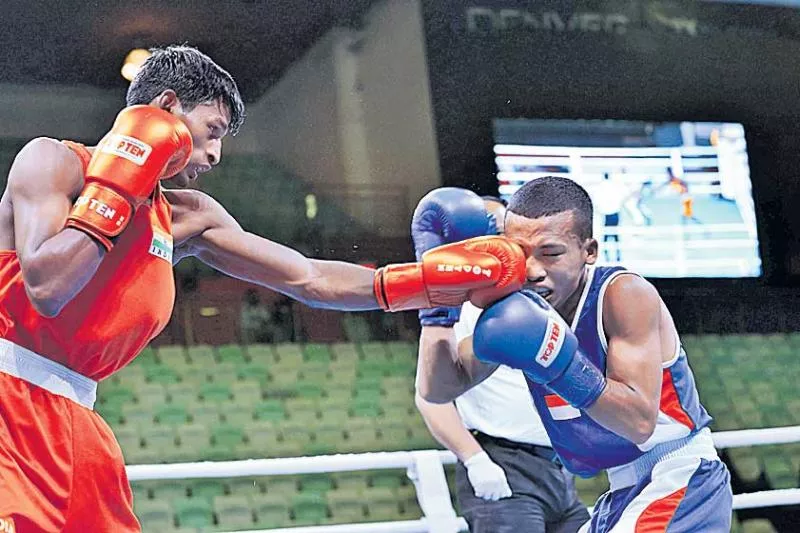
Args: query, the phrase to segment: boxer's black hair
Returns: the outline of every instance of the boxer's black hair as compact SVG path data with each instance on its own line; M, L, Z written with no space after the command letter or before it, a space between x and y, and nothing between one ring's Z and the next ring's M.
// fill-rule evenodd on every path
M174 89L185 111L190 111L198 105L214 101L219 99L228 106L231 116L228 128L231 135L235 135L244 121L245 115L244 104L236 84L231 75L209 57L193 47L184 44L150 49L152 55L146 60L128 88L126 100L128 106L149 103L166 89Z
M551 176L546 176L529 181L517 190L511 198L508 207L508 211L532 219L553 215L570 210L574 213L574 229L577 236L582 240L588 239L592 237L593 208L591 198L585 189L575 182L567 178Z

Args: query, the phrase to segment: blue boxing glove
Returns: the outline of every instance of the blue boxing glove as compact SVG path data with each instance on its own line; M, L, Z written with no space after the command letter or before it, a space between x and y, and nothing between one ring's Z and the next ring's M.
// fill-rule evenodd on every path
M496 224L493 218L488 214L483 201L478 195L468 190L454 187L445 187L432 190L420 200L413 214L411 230L417 260L420 261L423 253L438 246L480 236L497 234ZM452 327L460 317L460 307L438 307L419 311L420 324L424 326L439 326Z
M562 318L540 295L528 290L524 290L508 296L484 310L479 318L474 332L473 343L476 357L482 361L502 364L522 370L534 382L545 385L576 408L585 409L592 406L606 388L606 379L602 371L580 351L577 339Z

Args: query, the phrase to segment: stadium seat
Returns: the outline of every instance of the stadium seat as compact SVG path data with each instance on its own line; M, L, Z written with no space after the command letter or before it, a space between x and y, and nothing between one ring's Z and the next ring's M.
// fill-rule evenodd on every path
M151 408L156 407L165 403L167 399L165 386L158 383L144 383L135 388L135 392L138 404Z
M180 448L189 460L198 460L206 457L210 444L210 431L205 425L197 424L185 424L177 427Z
M276 353L272 344L265 344L253 343L255 344L250 344L243 347L246 352L248 358L254 363L262 365L270 365L274 363L276 359Z
M244 432L242 428L226 424L211 427L211 436L212 448L211 453L221 460L235 458L237 447L244 443Z
M327 365L322 366L312 363L308 363L302 367L299 372L299 379L304 382L319 384L324 386L328 384L329 376L329 371Z
M245 361L245 354L241 346L237 344L229 344L225 345L217 346L217 353L218 359L222 362L240 363Z
M226 383L208 383L201 386L200 391L200 397L202 401L210 403L225 403L230 401L232 397L230 386Z
M267 383L270 375L267 367L253 362L245 362L247 363L237 364L236 368L238 380L252 381L258 383L260 387Z
M355 344L350 342L342 342L340 343L333 343L330 345L330 349L333 355L335 362L354 361L359 358L359 352Z
M223 481L213 478L206 479L199 479L191 481L189 485L189 489L192 499L202 499L211 504L216 496L223 496L225 493L225 486Z
M307 493L313 493L324 494L333 488L333 479L328 473L320 473L318 474L308 474L301 476L299 482L301 491Z
M777 530L768 519L762 518L757 519L744 520L741 524L741 533L777 533Z
M155 383L160 383L168 385L170 384L179 382L179 376L176 371L163 365L146 367L145 374L148 382Z
M156 500L152 501L139 499L134 501L134 510L142 526L142 531L147 532L153 532L170 531L174 528L174 524L172 508L166 501Z
M254 405L261 401L262 395L261 388L258 382L254 381L243 381L239 382L231 383L231 391L233 395L233 400L239 407L243 407L247 405Z
M290 521L289 510L289 505L285 496L272 494L262 494L251 497L251 506L256 516L256 521L257 527L268 529L281 527L289 525Z
M292 509L294 516L294 525L318 525L327 519L327 502L324 496L312 493L310 494L301 493L296 495L292 500Z
M329 362L331 359L331 352L327 344L313 343L309 343L304 346L304 359L308 362Z
M334 523L356 523L363 522L365 519L363 500L359 492L340 490L328 492L326 497L331 514L331 521Z
M150 491L153 495L153 499L157 501L172 501L178 499L182 499L188 497L188 491L187 482L184 480L173 479L175 480L166 479L167 480L147 481Z
M187 411L192 423L199 424L210 427L219 423L220 419L220 407L218 404L204 403L198 403L195 404L188 407Z
M199 366L207 368L213 367L216 363L216 360L213 348L208 345L196 345L188 347L188 356L192 363Z
M188 414L186 408L181 405L171 404L166 404L157 409L155 413L155 419L160 424L177 426L186 423L188 420Z
M286 366L290 365L296 368L300 367L303 363L304 358L302 350L298 344L290 343L282 343L274 345L277 356L277 361L282 366Z
M253 406L253 412L256 420L269 421L283 421L286 417L286 412L282 402L280 400L268 399L261 402Z
M359 346L363 356L364 362L373 361L377 359L384 359L389 357L389 353L384 342L362 342Z
M153 422L153 411L151 406L145 406L135 403L123 405L122 404L121 409L125 425L137 427L151 425Z
M211 527L213 523L213 511L210 503L202 498L188 498L186 499L179 499L173 500L172 504L175 511L175 515L177 519L177 524L181 527L206 528Z
M141 428L141 435L144 441L144 447L149 450L160 454L163 461L167 462L180 460L181 454L180 450L177 449L176 434L173 427L158 425L149 425Z
M254 524L253 513L250 507L249 500L243 496L215 496L213 502L213 508L216 515L219 527L226 530L247 529Z
M370 521L385 521L396 520L401 518L400 508L397 497L391 489L385 488L374 488L365 494L367 503L368 516Z

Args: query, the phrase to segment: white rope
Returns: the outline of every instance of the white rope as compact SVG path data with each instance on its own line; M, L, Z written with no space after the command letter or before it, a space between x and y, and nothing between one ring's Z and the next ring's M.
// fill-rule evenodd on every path
M406 469L413 464L413 452L377 452L358 454L345 454L283 458L228 461L138 465L127 465L128 477L130 481L165 479L218 478L303 474L381 469ZM457 458L449 451L437 450L442 464L454 464Z
M712 437L717 448L726 448L791 443L800 442L800 426L787 426L768 428L713 432Z

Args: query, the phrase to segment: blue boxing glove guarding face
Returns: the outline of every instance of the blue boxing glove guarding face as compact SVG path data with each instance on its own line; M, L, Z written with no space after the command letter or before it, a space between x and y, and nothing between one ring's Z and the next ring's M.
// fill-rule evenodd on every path
M454 187L445 187L432 190L420 200L413 214L411 230L417 260L419 261L423 253L435 247L475 237L497 234L496 224L485 208L484 201L476 194L468 190ZM440 326L451 327L460 318L460 307L439 307L419 311L420 323L424 326Z
M577 339L562 318L542 297L531 291L525 290L510 295L484 310L479 318L474 332L473 343L476 357L482 361L502 364L522 370L533 381L546 386L578 409L588 408L599 398L606 386L605 375L580 351Z

